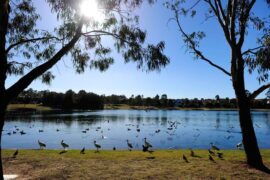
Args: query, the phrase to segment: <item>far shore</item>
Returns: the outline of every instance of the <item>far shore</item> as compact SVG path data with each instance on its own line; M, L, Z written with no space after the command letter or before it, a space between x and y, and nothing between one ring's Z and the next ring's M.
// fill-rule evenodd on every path
M105 104L104 106L104 110L143 110L147 111L152 110L196 110L215 111L236 111L239 109L235 108L193 108L173 107L164 107L144 106L132 106L124 104L115 105L111 104ZM46 106L45 106L38 104L11 104L9 105L8 106L7 111L27 111L25 112L32 111L49 111L60 110L62 109L57 109ZM252 109L252 111L270 111L270 109ZM73 109L76 110L78 109Z

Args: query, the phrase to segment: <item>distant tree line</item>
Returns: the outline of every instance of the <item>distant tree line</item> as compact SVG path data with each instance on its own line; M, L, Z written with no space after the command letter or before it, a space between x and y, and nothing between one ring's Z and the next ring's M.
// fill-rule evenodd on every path
M200 99L196 98L192 99L185 98L179 99L169 99L166 94L160 95L162 96L157 95L153 98L149 97L145 97L142 95L132 96L128 98L126 96L122 95L117 95L103 96L105 105L106 104L111 104L115 105L120 104L127 104L133 106L151 106L163 108L163 107L172 108L170 107L192 108L237 108L237 100L234 98L231 99L227 97L225 98L220 98L218 94L212 99L206 99L202 98ZM270 106L268 98L263 98L265 99L257 99L252 102L252 108L270 108Z
M44 91L38 91L31 89L22 92L12 103L27 104L33 103L36 104L42 104L50 107L62 109L104 109L104 104L119 105L124 104L132 106L140 106L149 107L149 106L161 108L172 108L176 107L187 108L237 108L237 100L228 98L220 98L219 94L212 99L197 98L191 99L186 98L178 99L169 99L166 94L162 94L161 96L157 95L153 97L145 97L142 95L132 96L128 98L124 95L112 95L108 96L102 95L98 95L94 93L90 93L82 90L77 93L71 90L69 90L64 93L53 92L48 90ZM254 108L270 108L269 98L265 98L263 99L257 99L253 101L251 107Z
M45 106L62 109L87 109L91 110L102 109L104 108L103 98L100 96L96 94L87 92L83 90L82 90L77 93L71 90L66 91L65 93L61 93L48 91L38 91L31 89L29 89L20 93L18 97L12 101L12 103L35 104L41 104Z

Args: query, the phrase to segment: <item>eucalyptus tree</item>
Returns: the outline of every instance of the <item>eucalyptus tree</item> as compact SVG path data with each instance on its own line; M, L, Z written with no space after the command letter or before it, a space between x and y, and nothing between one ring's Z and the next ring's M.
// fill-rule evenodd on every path
M46 0L51 9L48 13L53 13L57 19L57 24L55 27L41 28L37 25L41 18L40 14L37 10L36 4L41 1L27 0L1 0L0 3L0 131L2 132L5 120L4 118L7 106L11 99L15 97L26 88L36 79L41 79L42 82L48 83L55 77L49 70L66 56L69 58L72 63L76 73L83 73L87 67L94 68L104 71L115 61L111 54L114 49L123 56L124 62L135 62L138 68L145 70L159 70L170 61L163 53L165 43L161 42L155 45L151 44L144 44L146 36L146 32L139 27L139 18L132 12L144 2L141 0L51 0ZM9 87L6 87L6 82L11 75L15 75L19 80ZM109 41L112 46L106 45L105 41ZM154 3L154 0L148 0L148 3ZM51 21L44 17L42 21ZM101 21L99 19L101 15L104 17ZM100 12L95 14L91 12ZM0 167L1 172L2 174L2 167Z
M270 50L270 45L269 12L265 12L267 17L261 17L257 16L254 7L256 0L229 0L225 1L219 0L195 0L191 1L179 0L172 0L170 1L166 1L165 6L173 11L173 19L176 24L177 28L188 50L198 59L204 61L226 75L231 79L237 100L238 104L240 125L242 132L244 146L248 164L260 170L269 171L264 165L262 159L258 146L256 137L251 117L250 106L252 100L265 90L269 88L270 84L263 85L253 92L248 94L245 85L245 71L254 72L258 72L258 79L260 83L266 82L268 79L268 74L270 66L269 60ZM212 20L217 22L217 28L219 27L223 33L225 41L229 46L229 51L230 57L227 61L231 67L229 71L217 63L212 59L206 56L204 52L200 50L200 43L206 36L206 32L201 29L194 30L194 32L187 32L182 21L185 18L195 18L199 15L205 15L205 20ZM250 47L250 44L245 43L249 31L253 26L256 31L258 36L253 38L258 38L258 47ZM268 0L259 3L265 3L265 6L270 5L270 1ZM250 49L244 49L244 47L248 47Z

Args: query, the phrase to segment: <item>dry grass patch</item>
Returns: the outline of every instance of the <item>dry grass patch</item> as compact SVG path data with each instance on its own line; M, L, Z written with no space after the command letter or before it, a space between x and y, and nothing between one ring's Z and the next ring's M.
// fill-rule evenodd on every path
M3 150L3 156L4 170L6 174L19 174L21 179L156 179L242 179L270 179L270 175L261 172L248 167L245 163L245 156L243 151L238 151L228 150L224 151L224 161L214 157L217 162L210 162L208 159L208 152L205 150L194 150L199 157L189 157L189 150L159 150L151 154L138 151L102 151L96 154L93 150L88 151L83 155L79 154L79 150L71 150L66 153L60 155L58 150L20 150L17 158L10 158L15 150ZM262 154L266 165L270 168L270 150L262 150ZM181 159L184 153L190 162L186 163Z

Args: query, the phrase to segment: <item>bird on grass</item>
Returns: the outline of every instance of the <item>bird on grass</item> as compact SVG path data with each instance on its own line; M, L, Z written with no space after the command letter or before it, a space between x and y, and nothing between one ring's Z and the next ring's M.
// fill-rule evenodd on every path
M221 149L216 146L211 142L210 144L212 149L212 150L219 151Z
M189 162L186 156L183 154L183 157L182 157L185 162L188 163Z
M142 149L143 147L142 151L145 152L149 151L149 149L148 151L149 147L144 145L142 145Z
M16 158L19 152L18 148L13 154L13 156L11 157Z
M219 159L223 159L223 153L218 152L217 154Z
M243 142L239 142L236 146L236 147L238 150L242 150L243 148Z
M215 154L215 152L214 152L209 149L208 150L209 154L214 156Z
M130 140L126 140L127 142L128 147L130 151L132 150L133 146L129 141Z
M153 147L150 143L146 141L146 138L144 138L145 143L144 141L145 145L146 146L149 148L152 148Z
M67 148L69 148L69 145L63 142L65 141L63 140L62 139L61 144L65 151Z
M40 147L40 149L42 149L46 148L46 144L41 142L41 141L38 140L38 143Z
M98 148L99 150L101 147L101 145L97 144L95 140L94 143L94 144L97 150L96 152L99 152Z
M190 155L191 157L195 157L195 153L190 147Z
M209 160L213 162L215 162L215 161L211 155L209 155Z
M80 152L80 154L85 154L85 147L83 147L83 148Z

